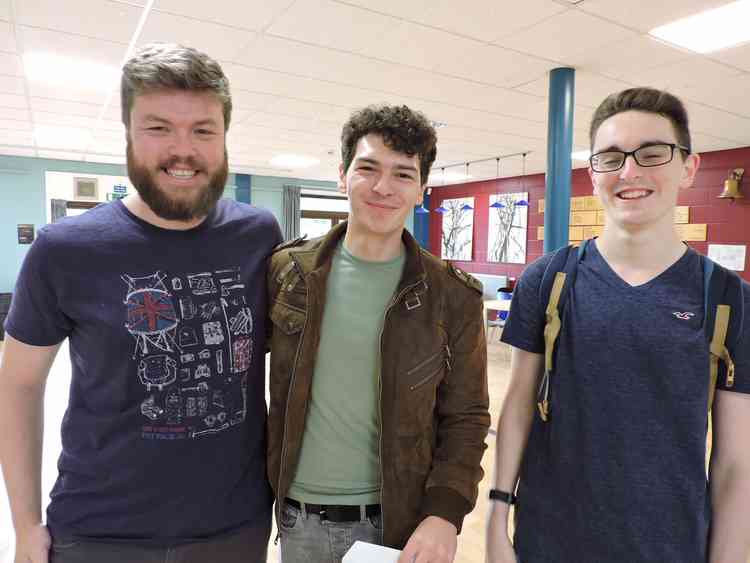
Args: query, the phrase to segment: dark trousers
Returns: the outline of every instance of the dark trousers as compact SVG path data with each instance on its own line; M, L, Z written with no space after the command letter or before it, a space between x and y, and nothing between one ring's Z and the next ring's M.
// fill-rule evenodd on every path
M54 538L50 554L50 563L265 563L270 533L270 528L264 527L246 527L234 533L205 541L183 544L171 547L148 547L119 543L110 543L74 540L68 541L62 538Z

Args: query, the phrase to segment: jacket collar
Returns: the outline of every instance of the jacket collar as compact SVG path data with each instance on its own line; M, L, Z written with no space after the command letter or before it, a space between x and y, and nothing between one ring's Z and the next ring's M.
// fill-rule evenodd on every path
M333 228L308 250L292 251L292 256L298 264L305 276L313 271L318 270L326 275L330 269L333 253L346 232L348 222L344 221ZM405 247L406 255L403 273L397 291L401 291L405 287L422 282L426 277L420 246L405 227L402 234L402 241Z

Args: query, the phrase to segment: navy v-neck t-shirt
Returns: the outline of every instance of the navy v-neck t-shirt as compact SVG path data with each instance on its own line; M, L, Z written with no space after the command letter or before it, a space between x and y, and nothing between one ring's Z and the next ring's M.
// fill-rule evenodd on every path
M550 388L551 414L547 424L535 416L520 473L515 546L523 563L602 563L706 563L711 516L710 497L705 468L709 382L709 352L704 331L703 277L700 256L690 248L668 269L643 285L631 286L619 277L601 256L594 241L587 247L565 310ZM544 354L544 317L539 292L542 276L552 256L548 254L527 267L517 286L502 341L532 353ZM750 393L750 323L745 321L743 339L735 350L736 382L731 391ZM750 311L750 285L743 283L745 311ZM718 389L726 389L724 380L720 379Z

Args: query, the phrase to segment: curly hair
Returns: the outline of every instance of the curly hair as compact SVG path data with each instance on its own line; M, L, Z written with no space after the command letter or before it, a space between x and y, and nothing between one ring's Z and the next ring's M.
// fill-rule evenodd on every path
M603 122L610 117L625 111L638 111L658 114L669 120L673 127L678 143L688 148L690 154L692 146L687 112L681 100L669 92L645 87L638 87L624 90L609 96L599 105L592 118L589 131L591 148L593 150L596 133Z
M231 119L232 103L228 80L218 63L207 55L192 48L176 44L154 42L143 46L125 63L121 80L121 95L122 121L127 129L130 125L130 114L135 99L138 95L162 89L170 89L211 92L217 96L222 105L225 129L228 130Z
M342 129L341 140L341 148L344 170L348 170L356 152L357 143L363 137L371 133L380 135L385 145L395 151L411 156L417 155L419 159L421 184L426 185L431 167L436 157L437 134L431 123L421 112L415 111L404 105L399 106L383 105L370 105L353 113Z

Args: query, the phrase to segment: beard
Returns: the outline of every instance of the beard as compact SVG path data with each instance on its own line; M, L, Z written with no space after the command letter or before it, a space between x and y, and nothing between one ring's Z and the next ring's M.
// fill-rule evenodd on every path
M126 152L128 176L141 198L157 216L165 220L178 221L189 221L207 216L222 196L228 175L228 163L227 154L225 149L223 163L216 172L209 176L207 184L191 199L179 199L170 197L168 193L158 186L156 177L161 169L167 169L178 164L186 165L200 173L205 172L205 167L200 165L193 157L183 158L173 157L160 164L157 170L151 171L134 156L129 139Z

